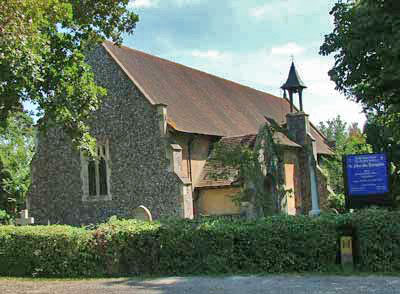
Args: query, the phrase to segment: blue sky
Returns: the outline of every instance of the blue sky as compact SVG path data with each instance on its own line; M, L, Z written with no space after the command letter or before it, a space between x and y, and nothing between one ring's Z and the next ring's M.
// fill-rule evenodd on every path
M140 20L133 36L125 36L124 44L130 47L235 81L275 95L282 95L280 87L286 80L293 54L297 69L308 88L304 93L304 108L314 123L332 118L339 114L348 122L359 122L360 126L365 120L360 106L347 100L334 89L334 84L329 79L327 73L334 61L332 56L324 57L317 53L325 35L333 29L333 21L329 13L336 0L181 0L133 0L129 5L132 10L139 14Z

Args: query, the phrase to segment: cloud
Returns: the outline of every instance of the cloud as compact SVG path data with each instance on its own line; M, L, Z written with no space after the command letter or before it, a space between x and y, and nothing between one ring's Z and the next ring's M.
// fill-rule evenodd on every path
M280 0L278 1L272 2L265 4L261 6L254 7L249 9L249 15L259 20L268 17L273 17L284 14L287 15L292 14L296 12L296 8L291 1L290 4L288 0Z
M144 8L157 7L159 3L159 1L157 0L131 0L128 5L129 8Z
M189 5L198 4L202 2L204 0L172 0L172 2L179 6L185 6Z
M158 0L131 0L128 5L129 8L150 8L159 7L162 1ZM193 4L197 4L201 2L203 0L163 0L163 2L162 3L168 6L173 5L180 7L181 7Z
M253 8L252 7L249 11L249 15L254 17L258 19L263 17L270 9L269 7L265 5L266 6L261 6Z
M193 50L191 53L192 56L195 57L206 58L210 58L214 59L217 58L221 58L223 54L220 51L216 50L206 50L208 51Z
M331 0L327 0L313 1L312 5L306 5L304 0L269 0L268 3L248 9L248 15L259 21L266 19L275 19L284 17L287 23L289 16L306 16L315 17L320 14L321 7L324 7L326 1L333 1Z
M290 42L282 46L274 47L271 49L271 53L274 55L284 55L288 56L293 55L298 55L303 53L305 49L297 44L292 42Z

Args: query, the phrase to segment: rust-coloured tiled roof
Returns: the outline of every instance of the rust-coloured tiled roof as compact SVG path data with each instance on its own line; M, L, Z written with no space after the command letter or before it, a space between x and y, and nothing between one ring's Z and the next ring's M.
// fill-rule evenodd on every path
M246 147L250 147L250 148L254 147L257 136L256 134L250 134L248 135L241 136L225 137L221 138L220 142L223 144L235 145L239 145L239 144Z
M223 137L220 142L227 144L239 144L250 147L254 147L254 146L257 136L256 134L252 134L248 135L240 136L227 137ZM291 140L284 134L280 132L276 132L273 136L276 143L280 145L289 146L294 147L301 148L301 146Z
M213 160L208 160L204 166L200 178L200 180L196 183L195 188L205 188L216 187L231 186L234 181L236 180L237 176L237 170L227 170L219 161ZM223 173L227 173L223 176L218 176L222 174Z
M285 116L289 111L289 104L287 100L243 85L197 70L123 46L119 47L115 46L110 42L106 42L102 45L145 96L151 104L166 104L168 121L176 130L184 132L220 136L234 136L257 133L260 127L265 121L265 116L272 118L279 124L283 124L286 120ZM332 153L321 135L312 126L311 133L317 139L317 153L328 154Z
M223 174L226 170L223 165L219 161L213 160L211 155L210 159L206 163L202 171L199 182L194 186L197 188L202 188L217 187L228 186L232 184L236 179L237 171L232 169L228 171L230 177L218 177L218 175ZM220 142L231 146L240 145L246 147L253 148L255 144L257 138L257 134L252 134L248 135L229 137L223 137ZM278 143L282 145L294 147L301 148L301 146L295 143L288 138L282 133L276 132L274 136Z

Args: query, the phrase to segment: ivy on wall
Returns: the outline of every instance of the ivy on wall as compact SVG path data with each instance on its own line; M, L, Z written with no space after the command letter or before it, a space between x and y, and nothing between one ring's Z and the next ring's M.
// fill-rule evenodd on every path
M284 181L283 158L283 149L276 138L275 134L284 130L273 121L269 121L261 126L256 138L254 145L250 144L228 144L223 142L219 142L214 145L212 160L219 162L220 168L212 173L211 177L215 179L228 178L233 179L235 183L241 186L240 192L234 195L234 200L239 203L244 202L248 202L253 205L255 217L260 217L273 214L279 212L282 206L282 201L289 191L285 189Z

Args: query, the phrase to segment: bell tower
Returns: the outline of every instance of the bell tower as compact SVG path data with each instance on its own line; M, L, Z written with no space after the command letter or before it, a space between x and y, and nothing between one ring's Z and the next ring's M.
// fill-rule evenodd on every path
M310 124L308 118L308 114L304 113L302 97L303 90L307 87L301 79L297 71L293 61L292 62L287 80L281 87L284 91L284 96L286 99L286 93L289 92L290 106L290 112L286 114L288 136L292 140L303 147L300 158L300 164L303 176L301 177L304 184L303 196L302 200L304 212L308 210L310 215L317 215L320 213L317 169L317 156L316 141L310 133ZM293 98L294 94L298 94L299 100L299 111L294 113L294 103Z
M289 94L290 104L290 112L293 113L293 94L299 93L298 94L299 98L299 102L300 112L303 112L303 106L302 95L303 89L307 88L303 81L301 79L297 71L293 61L292 62L287 80L281 87L284 91L284 97L286 97L286 90Z

